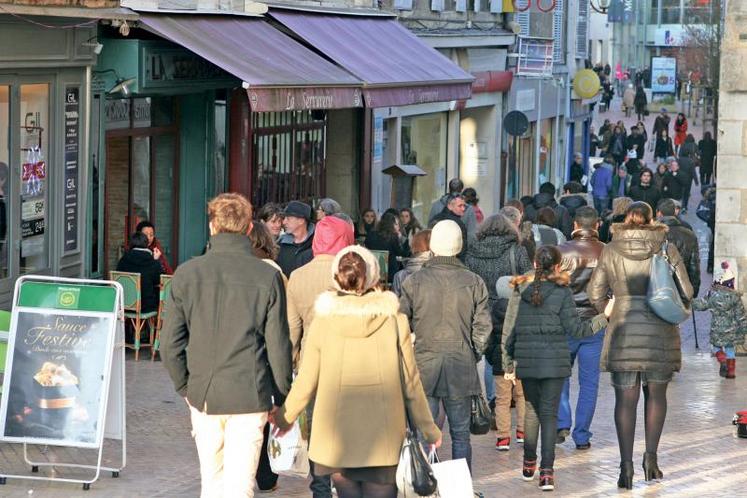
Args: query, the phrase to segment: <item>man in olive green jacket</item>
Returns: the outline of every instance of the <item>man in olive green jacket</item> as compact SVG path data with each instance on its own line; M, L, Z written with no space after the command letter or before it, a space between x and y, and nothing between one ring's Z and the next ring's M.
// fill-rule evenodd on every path
M184 397L190 408L193 431L200 461L203 498L217 496L253 496L255 475L261 449L264 427L274 404L281 405L290 388L292 377L291 350L286 311L286 298L281 272L252 255L250 239L245 235L251 230L252 207L248 200L239 194L221 194L208 204L211 237L209 252L180 266L173 277L167 315L161 335L161 355L177 392Z

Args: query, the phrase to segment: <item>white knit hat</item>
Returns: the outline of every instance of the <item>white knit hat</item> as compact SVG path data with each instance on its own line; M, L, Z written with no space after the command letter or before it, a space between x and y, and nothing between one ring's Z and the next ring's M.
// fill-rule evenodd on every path
M449 220L444 220L437 223L432 229L430 243L430 248L435 256L456 256L461 252L463 245L462 232L459 226L455 221Z
M378 260L369 250L361 246L351 245L340 250L335 257L332 264L332 275L334 282L334 287L338 290L342 290L337 282L334 278L338 271L341 258L346 254L352 252L357 254L362 257L366 265L366 279L364 291L367 291L379 283L380 271Z

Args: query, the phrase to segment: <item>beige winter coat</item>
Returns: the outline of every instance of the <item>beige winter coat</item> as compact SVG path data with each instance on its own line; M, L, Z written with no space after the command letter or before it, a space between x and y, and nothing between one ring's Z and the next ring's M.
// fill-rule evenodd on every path
M360 296L331 292L322 293L315 306L315 317L308 331L299 373L283 406L275 419L281 427L287 427L297 418L314 396L315 400L309 458L315 462L332 468L349 468L397 465L405 432L405 401L413 424L423 432L427 441L432 443L440 439L441 433L433 421L417 368L407 318L398 312L399 302L393 293L376 291Z

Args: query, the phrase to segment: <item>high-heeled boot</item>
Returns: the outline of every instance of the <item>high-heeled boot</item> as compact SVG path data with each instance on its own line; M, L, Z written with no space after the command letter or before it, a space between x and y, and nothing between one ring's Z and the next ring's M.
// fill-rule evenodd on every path
M657 453L652 453L646 452L644 454L642 466L644 471L644 477L646 481L654 480L663 478L663 472L659 469L657 461Z
M620 475L618 481L618 488L624 488L630 490L633 488L633 483L634 467L632 461L628 461L620 463Z

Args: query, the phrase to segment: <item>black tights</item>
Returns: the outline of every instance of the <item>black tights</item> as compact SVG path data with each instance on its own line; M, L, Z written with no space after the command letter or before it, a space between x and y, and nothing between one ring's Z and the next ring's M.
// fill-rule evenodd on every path
M332 474L332 480L340 498L397 498L397 487L393 484L381 484L369 482L364 482L352 480L345 477L341 473Z
M640 392L640 381L635 387L626 389L615 388L616 401L615 408L615 421L621 458L621 462L632 461L636 422L637 408ZM649 383L643 387L644 397L644 409L646 453L656 453L657 451L665 420L667 408L666 392L668 383Z

